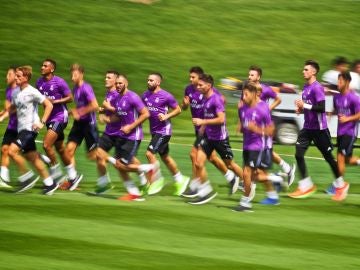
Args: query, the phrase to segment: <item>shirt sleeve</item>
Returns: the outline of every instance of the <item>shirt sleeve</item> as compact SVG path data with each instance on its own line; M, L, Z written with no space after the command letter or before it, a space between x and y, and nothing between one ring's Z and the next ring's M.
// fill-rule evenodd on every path
M325 101L325 94L324 89L322 85L318 84L319 85L316 85L313 92L314 98L314 99L316 102L317 103L322 102L320 101Z
M174 97L174 96L169 93L168 96L168 105L173 109L174 109L178 106L178 102L177 101Z
M34 89L34 91L32 91L32 95L35 102L42 104L45 101L46 97L40 93L38 89Z
M60 79L60 87L62 91L62 93L64 96L68 96L70 93L71 95L71 91L68 85L64 79Z

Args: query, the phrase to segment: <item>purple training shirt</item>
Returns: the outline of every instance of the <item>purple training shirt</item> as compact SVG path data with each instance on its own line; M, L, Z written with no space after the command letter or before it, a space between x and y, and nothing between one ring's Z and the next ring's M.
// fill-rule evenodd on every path
M38 79L36 83L36 87L40 92L42 94L47 98L51 100L57 100L69 95L71 91L64 79L57 76L53 76L49 81L42 77ZM65 103L60 104L53 104L53 108L51 113L47 121L48 122L57 122L66 123L68 120L68 113L67 108Z
M7 129L17 131L17 119L16 112L9 114L9 120L8 124ZM12 95L13 91L14 91L20 87L16 86L15 88L8 87L6 90L6 100L11 103L12 101Z
M76 85L73 89L74 100L76 104L76 108L79 108L87 106L91 102L96 99L92 86L88 83L86 82L82 82L84 83L80 86ZM89 123L95 125L96 123L96 112L92 112L87 114L80 117L80 120L85 121L89 121Z
M157 118L160 113L167 114L169 107L175 109L178 105L178 103L172 94L162 89L158 90L160 91L154 92L148 90L143 94L142 99L147 107L150 113L149 121L150 123L150 130L151 134L171 135L172 133L171 121L169 119L165 121L161 121Z
M120 136L121 134L120 130L121 126L120 122L112 122L114 123L110 123L106 124L105 130L104 133L110 136ZM116 108L117 99L119 98L119 94L116 89L112 90L107 91L105 98L110 104L112 107ZM110 116L114 113L108 111L107 110L105 114L108 116Z

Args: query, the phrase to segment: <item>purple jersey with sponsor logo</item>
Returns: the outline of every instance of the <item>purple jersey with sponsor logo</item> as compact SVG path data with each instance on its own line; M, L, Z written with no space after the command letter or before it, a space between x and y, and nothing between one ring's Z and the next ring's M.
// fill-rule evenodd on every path
M9 120L8 124L7 129L12 130L18 131L17 130L17 119L16 112L9 114ZM6 100L11 103L12 101L12 94L14 90L18 89L18 87L13 88L9 87L6 90Z
M259 102L255 107L249 107L248 105L244 104L238 111L239 118L241 122L243 134L243 149L253 151L259 151L263 150L269 146L266 141L267 137L261 134L255 133L249 130L248 126L250 122L255 122L256 125L260 127L266 127L272 123L269 107L265 102Z
M170 108L175 109L178 105L178 103L173 96L168 92L162 89L158 90L160 91L154 92L148 90L143 94L142 99L147 107L150 113L149 121L150 123L150 130L151 134L172 135L172 129L170 119L164 121L160 121L158 117L159 113L166 114Z
M260 86L261 84L262 91L260 97L261 100L267 102L270 100L268 99L275 99L277 97L277 93L269 86L265 84L261 83Z
M120 126L123 126L131 124L137 120L139 113L145 106L140 97L134 92L130 90L126 90L128 91L123 95L119 95L116 101L116 105L115 106L116 110L116 114L121 118L119 122ZM129 140L139 140L143 139L143 132L142 127L143 126L139 125L132 130L128 135L120 131L120 136Z
M204 111L204 114L203 119L212 119L216 118L219 112L221 112L225 113L225 110L224 103L220 96L214 92L211 96L205 99L203 107ZM208 139L217 141L226 139L228 136L228 132L226 126L226 118L224 122L225 123L218 125L206 125L205 132L205 133Z
M338 115L349 116L355 115L360 112L360 98L354 91L350 91L345 94L336 94L334 97L334 107ZM339 136L344 135L348 135L353 137L357 136L358 128L358 121L352 121L344 123L340 123L338 120L338 124L337 135Z
M119 136L122 134L120 130L121 126L120 122L112 122L114 123L110 123L106 124L106 125L104 133L111 136ZM119 94L117 91L118 90L110 90L106 92L105 100L107 100L109 102L112 107L116 108L116 105ZM114 113L107 111L104 113L108 116L110 116Z
M322 101L325 101L325 95L324 88L318 81L314 81L311 85L305 83L302 95L302 100L306 103L312 105L316 104ZM304 128L314 130L323 130L327 128L326 112L316 112L308 109L304 109Z
M36 88L47 98L51 100L56 100L61 99L70 94L71 92L65 80L57 76L53 76L49 81L42 77L38 79L36 84ZM66 104L62 103L63 104L53 104L53 108L51 113L47 121L48 122L55 122L53 121L65 123L68 121L68 113L67 109Z
M204 116L204 113L203 106L205 99L204 95L199 91L197 89L195 85L189 84L185 89L184 96L188 96L190 100L190 106L192 118L201 118L201 120ZM221 98L221 93L215 88L213 88L214 93L220 96ZM200 126L195 126L196 131L200 129Z
M88 83L86 82L82 82L84 83L80 86L76 85L73 89L74 100L76 104L76 108L80 108L86 106L94 100L96 99L92 86ZM91 112L82 116L81 115L80 120L84 121L88 121L91 124L95 125L96 123L96 114L95 112Z

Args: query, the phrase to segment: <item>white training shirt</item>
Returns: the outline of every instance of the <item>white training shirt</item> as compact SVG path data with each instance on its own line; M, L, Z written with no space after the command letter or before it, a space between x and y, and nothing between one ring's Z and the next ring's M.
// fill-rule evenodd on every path
M21 90L17 89L13 92L12 97L12 102L16 107L17 112L18 128L18 132L24 130L33 131L33 124L39 122L38 109L38 104L42 104L46 98L38 90L30 85L27 86L27 87Z

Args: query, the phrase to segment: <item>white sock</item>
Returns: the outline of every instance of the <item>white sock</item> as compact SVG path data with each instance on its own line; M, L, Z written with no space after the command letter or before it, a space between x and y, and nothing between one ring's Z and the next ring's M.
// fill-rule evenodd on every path
M47 178L43 180L43 182L46 186L50 186L53 185L54 182L52 177L50 176L48 177Z
M250 207L252 207L251 201L250 203L250 198L245 196L242 196L239 204L244 207L252 208Z
M144 174L143 172L139 174L140 181L140 185L142 186L146 185L148 181L147 180L146 175L145 177L145 172Z
M100 176L97 180L97 185L102 187L107 185L110 181L109 176L108 178L108 174L104 174L106 175Z
M40 157L43 162L45 162L48 166L51 162L51 161L49 157L43 154L40 154Z
M211 185L209 181L206 181L206 182L200 185L199 188L198 196L200 197L204 197L208 195L208 194L212 192L212 190L213 190Z
M304 191L308 190L313 187L314 184L313 183L310 177L307 177L303 179L298 182L300 190Z
M60 166L60 164L58 163L56 164L55 165L50 167L50 173L53 178L60 176L62 173Z
M116 165L116 159L114 157L108 156L107 158L108 162L109 162L114 165Z
M279 183L283 182L283 178L281 176L274 174L268 174L267 176L267 180L271 181L272 182Z
M360 159L359 159L356 161L357 165L360 165Z
M344 180L342 176L339 177L333 181L333 184L335 188L340 188L344 186L345 185Z
M76 178L77 174L77 172L73 164L71 164L65 167L70 180L72 180Z
M154 164L141 164L140 166L139 164L138 170L139 172L143 172L146 173L153 169L154 169L155 165L154 167Z
M1 166L0 175L2 180L4 180L6 182L10 182L9 169L5 166Z
M183 178L183 176L180 171L174 175L173 176L175 182L181 182Z
M18 178L20 182L24 182L34 176L34 172L31 170L26 173L18 177Z
M230 182L234 179L235 175L235 173L231 170L227 170L227 171L224 176L228 182Z
M200 188L201 183L199 178L194 178L196 179L191 180L189 186L189 187L191 191L195 191L198 190L199 186Z
M137 195L140 196L140 192L138 188L134 183L132 180L128 180L124 181L125 188L126 188L128 193L133 195Z
M291 169L291 167L288 163L283 160L281 160L280 163L281 164L279 164L283 171L284 172L287 174L290 173Z
M279 197L277 193L275 192L277 191L267 191L266 194L268 198L273 199L277 199L275 200L279 199Z

